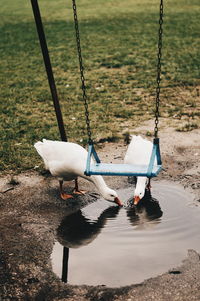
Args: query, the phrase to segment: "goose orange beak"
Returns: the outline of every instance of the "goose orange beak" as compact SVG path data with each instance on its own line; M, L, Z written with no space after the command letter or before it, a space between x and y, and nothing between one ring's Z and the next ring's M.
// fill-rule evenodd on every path
M140 197L139 196L135 196L134 199L134 205L137 205L139 203L140 199Z
M114 202L119 206L123 206L123 204L119 199L118 197L115 197Z

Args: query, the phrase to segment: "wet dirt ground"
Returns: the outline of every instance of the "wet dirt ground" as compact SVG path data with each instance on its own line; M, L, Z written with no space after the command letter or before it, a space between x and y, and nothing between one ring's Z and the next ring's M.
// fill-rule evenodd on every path
M59 197L57 180L47 175L42 175L35 171L31 171L15 176L16 183L9 184L10 175L2 176L0 182L0 210L1 214L0 225L0 300L75 300L80 301L84 300L99 301L124 300L128 301L135 300L200 300L200 257L197 250L188 250L188 254L181 266L173 268L162 275L146 280L142 283L118 288L111 288L103 286L76 286L62 283L52 270L50 258L52 251L57 227L65 216L93 201L93 197L89 195L79 196L67 202L62 201ZM170 181L175 182L191 193L191 201L194 206L200 206L200 130L194 130L190 132L177 132L171 128L163 128L160 134L161 138L161 146L164 170L157 178L152 180L152 186L155 181ZM127 147L124 142L119 143L105 143L99 153L101 158L114 162L121 162ZM105 177L106 182L115 189L131 186L126 177ZM95 187L80 179L80 187L93 192ZM73 190L73 181L65 185L68 191ZM146 133L146 125L138 129L139 133Z

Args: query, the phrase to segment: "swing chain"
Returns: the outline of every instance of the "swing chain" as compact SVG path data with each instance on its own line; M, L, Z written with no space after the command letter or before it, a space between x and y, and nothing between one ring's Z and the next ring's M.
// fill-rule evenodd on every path
M157 76L156 99L156 103L155 118L155 122L154 137L157 138L158 136L158 132L159 114L160 94L160 90L161 74L161 66L162 48L162 37L163 31L162 27L163 21L163 0L161 0L160 3L160 16L159 21L158 40L158 51L157 58L158 56L157 71Z
M93 144L92 137L92 135L90 125L89 113L88 102L87 98L85 81L84 70L83 62L82 57L81 47L80 40L80 36L78 20L77 14L76 1L74 0L72 0L72 4L74 16L74 23L76 35L76 39L78 55L80 72L80 76L82 84L82 92L85 110L86 124L87 128L88 140L89 144Z

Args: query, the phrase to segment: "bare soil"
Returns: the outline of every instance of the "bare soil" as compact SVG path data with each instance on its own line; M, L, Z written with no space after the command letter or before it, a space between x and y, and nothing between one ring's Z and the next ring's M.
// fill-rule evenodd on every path
M188 250L188 256L180 267L176 267L162 275L146 280L142 283L125 287L113 288L102 286L74 286L62 283L52 271L50 257L54 242L56 230L64 216L94 201L91 195L79 196L67 202L62 201L59 197L57 180L48 175L43 175L34 170L17 175L12 178L10 174L3 176L0 180L0 209L1 213L0 228L1 245L0 254L0 300L66 300L117 301L124 300L128 301L159 300L200 300L200 257L197 250ZM196 206L200 206L200 129L189 132L178 132L173 128L169 128L161 121L160 127L161 147L164 170L153 182L166 180L176 182L185 187L191 194L191 200ZM104 143L99 151L100 157L108 162L122 162L127 146L123 141L118 143ZM125 187L129 184L126 177L107 177L106 182L115 189ZM133 132L143 134L154 124L150 121ZM80 180L81 188L94 192L94 186L86 181ZM66 191L73 191L73 181L66 186Z

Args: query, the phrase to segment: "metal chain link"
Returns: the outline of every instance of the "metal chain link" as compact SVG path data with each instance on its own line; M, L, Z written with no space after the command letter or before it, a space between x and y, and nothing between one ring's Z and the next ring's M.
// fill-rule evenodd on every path
M159 21L158 40L158 51L157 58L158 56L157 71L157 78L156 97L156 103L155 118L155 122L154 137L157 138L158 136L158 131L159 115L160 95L160 91L161 73L161 66L162 48L162 37L163 31L162 27L163 21L163 0L161 0L160 3L160 16Z
M85 110L86 123L87 127L88 140L89 144L93 143L92 139L92 135L90 125L90 123L88 105L88 100L86 92L86 87L85 83L84 70L82 57L80 41L80 37L78 20L77 15L76 1L72 0L72 3L74 15L74 21L76 36L77 47L79 62L80 74L82 85L83 98ZM160 98L160 92L161 72L161 68L162 46L162 37L163 31L162 27L163 21L163 0L161 0L160 5L160 16L159 21L158 42L158 51L157 58L158 56L157 71L157 77L156 98L156 103L155 118L155 122L154 135L156 139L158 135L159 112Z
M86 92L85 78L84 74L84 70L82 57L80 41L80 37L78 19L77 14L76 1L74 0L72 0L72 4L74 16L74 23L76 35L76 39L78 55L80 72L80 76L82 84L81 89L82 87L83 98L85 110L86 124L87 128L88 140L89 144L93 144L92 137L92 135L90 125L89 113L88 104L88 100Z

